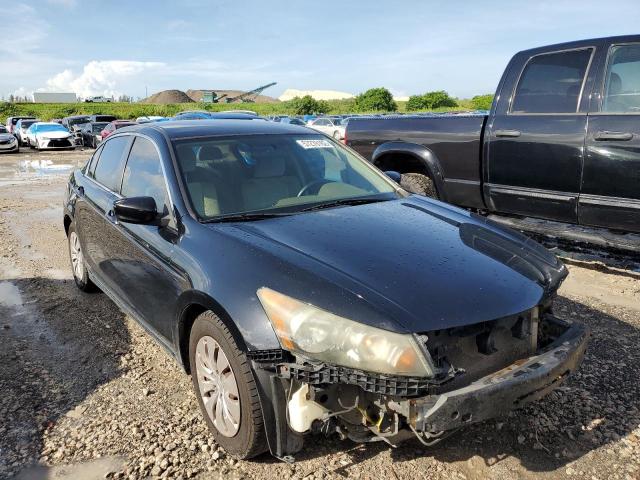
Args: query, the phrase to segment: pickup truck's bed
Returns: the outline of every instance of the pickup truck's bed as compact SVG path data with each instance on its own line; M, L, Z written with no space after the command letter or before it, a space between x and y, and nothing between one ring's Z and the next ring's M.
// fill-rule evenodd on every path
M398 169L397 164L392 168L385 167L385 160L393 156L397 159L397 154L394 150L411 151L420 159L427 147L435 155L440 178L433 178L440 197L448 202L469 207L483 208L481 181L482 135L487 116L479 114L442 114L443 115L366 117L357 117L350 120L347 131L347 144L382 169Z

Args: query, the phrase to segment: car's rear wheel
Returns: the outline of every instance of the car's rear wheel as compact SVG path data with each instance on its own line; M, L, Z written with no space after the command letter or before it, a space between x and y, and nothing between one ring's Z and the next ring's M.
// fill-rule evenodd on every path
M247 356L238 346L228 328L214 313L208 311L201 314L195 321L190 332L189 355L192 379L200 407L216 442L230 454L241 459L251 458L267 450L261 407L256 386Z
M433 198L439 198L433 181L425 175L417 173L409 173L405 174L402 174L400 183L403 188L409 192Z
M86 267L84 254L81 245L79 237L73 224L71 224L68 233L68 238L69 252L73 276L75 283L80 290L87 292L91 292L97 290L97 288L90 278Z

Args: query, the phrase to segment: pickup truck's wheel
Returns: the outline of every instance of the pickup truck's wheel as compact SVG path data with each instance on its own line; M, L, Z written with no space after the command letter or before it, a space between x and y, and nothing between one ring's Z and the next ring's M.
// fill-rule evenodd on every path
M83 252L81 246L79 237L72 222L69 227L68 234L68 241L70 258L73 276L76 285L81 291L88 292L92 292L97 290L97 288L90 278L86 266Z
M422 174L414 173L408 173L406 174L402 174L400 183L403 188L409 192L438 199L438 195L433 181L428 177Z
M213 312L207 311L197 317L191 329L189 345L189 355L192 379L200 407L216 442L230 454L240 459L247 459L263 453L267 448L261 407L256 386L247 356L237 345L228 328Z

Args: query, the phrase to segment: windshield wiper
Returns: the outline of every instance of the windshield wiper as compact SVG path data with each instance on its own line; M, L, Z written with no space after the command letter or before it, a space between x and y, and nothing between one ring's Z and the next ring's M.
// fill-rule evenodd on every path
M202 223L221 223L225 222L248 221L252 221L272 218L288 216L292 213L261 212L255 212L253 213L243 213L224 215L202 221Z
M369 197L359 198L349 198L341 199L319 204L299 210L302 212L318 210L335 207L342 206L358 205L370 203L383 202L391 200L389 198Z

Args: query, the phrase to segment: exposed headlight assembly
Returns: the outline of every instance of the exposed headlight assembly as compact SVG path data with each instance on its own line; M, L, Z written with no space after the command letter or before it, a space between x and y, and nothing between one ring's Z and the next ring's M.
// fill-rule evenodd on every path
M424 377L433 376L433 371L429 363L413 336L409 334L400 334L369 326L338 316L265 287L258 289L257 294L284 349L307 358L361 370L385 374Z

